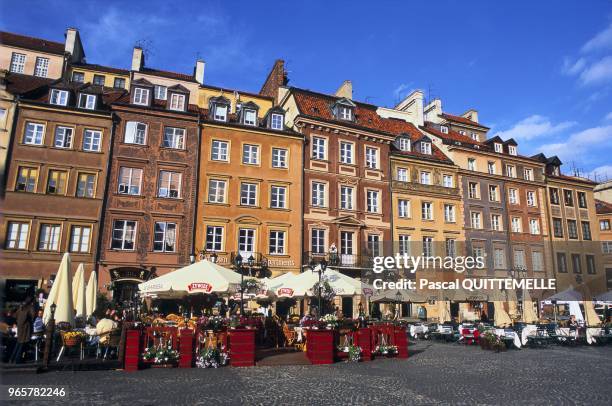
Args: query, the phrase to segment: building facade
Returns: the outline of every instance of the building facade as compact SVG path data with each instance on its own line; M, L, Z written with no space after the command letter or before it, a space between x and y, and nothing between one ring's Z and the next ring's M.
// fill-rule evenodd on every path
M598 226L600 231L600 239L603 264L603 272L605 273L606 287L608 291L612 290L612 212L612 203L605 201L595 199Z

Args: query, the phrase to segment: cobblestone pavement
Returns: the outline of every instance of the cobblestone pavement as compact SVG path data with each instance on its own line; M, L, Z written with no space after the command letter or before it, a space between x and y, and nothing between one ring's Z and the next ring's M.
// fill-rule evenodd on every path
M409 360L384 359L358 364L339 363L327 366L291 366L206 369L155 369L128 373L121 371L74 372L52 372L44 374L6 373L2 377L3 385L59 385L67 388L68 396L62 403L79 404L228 404L325 405L372 404L390 405L403 404L562 404L612 405L612 347L553 347L545 349L528 349L494 353L475 347L422 341L412 346ZM39 404L51 404L47 400ZM27 404L21 400L16 404Z

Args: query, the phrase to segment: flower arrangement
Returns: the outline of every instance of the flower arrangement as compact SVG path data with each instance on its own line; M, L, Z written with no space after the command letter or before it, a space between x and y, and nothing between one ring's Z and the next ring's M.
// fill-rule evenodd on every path
M81 343L81 342L86 336L87 335L83 332L79 331L69 331L62 333L63 343L63 344L68 347L72 347L77 345Z
M338 318L333 314L327 314L320 318L320 321L324 323L329 327L333 328L337 328L339 324Z
M197 320L197 324L201 326L205 330L221 331L228 326L228 320L221 316L202 316Z
M241 287L244 293L245 292L255 292L259 291L262 287L262 283L256 279L246 279L242 282Z
M489 350L493 350L497 352L504 351L507 349L503 340L491 331L486 331L480 335L479 339L479 343L482 349Z
M143 360L151 362L155 364L169 364L177 361L179 357L179 353L177 350L173 349L170 342L165 346L161 345L157 347L151 347L145 348L142 356Z
M376 353L384 355L394 355L398 353L398 349L397 346L393 345L382 344L377 346L376 345L375 351Z
M196 366L199 368L216 368L227 365L229 358L229 354L225 351L223 346L221 349L215 348L208 348L202 349L200 353L196 358Z
M353 344L351 344L344 346L339 346L337 351L349 353L348 354L348 359L346 359L350 362L359 362L361 358L362 349L358 346Z

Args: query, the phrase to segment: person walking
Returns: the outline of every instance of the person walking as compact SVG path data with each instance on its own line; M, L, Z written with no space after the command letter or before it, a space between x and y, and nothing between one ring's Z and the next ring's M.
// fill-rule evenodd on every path
M23 354L27 346L31 339L32 333L32 327L34 316L34 307L30 296L19 308L15 315L17 328L17 342L9 361L11 363L23 363Z

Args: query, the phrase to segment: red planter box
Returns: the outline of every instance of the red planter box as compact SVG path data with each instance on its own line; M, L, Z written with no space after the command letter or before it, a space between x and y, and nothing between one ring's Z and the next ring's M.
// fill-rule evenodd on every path
M312 365L313 364L332 364L334 361L334 355L335 351L334 346L334 331L323 329L319 330L311 329L306 330L307 343L306 341L307 350L306 354Z
M229 331L230 365L234 367L255 366L255 337L256 329L236 329Z
M194 334L193 330L189 329L183 329L180 331L179 346L179 368L191 368L193 365L194 355L193 357L194 349Z
M124 371L137 371L139 368L139 364L141 353L141 330L132 329L127 331L126 336L126 346L124 354Z
M372 334L369 328L361 328L357 331L356 338L356 344L362 349L362 353L361 353L363 361L371 361L373 357L372 356Z
M394 345L396 345L398 349L398 353L397 358L408 358L408 342L406 328L404 327L395 327L394 334Z

